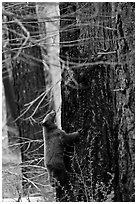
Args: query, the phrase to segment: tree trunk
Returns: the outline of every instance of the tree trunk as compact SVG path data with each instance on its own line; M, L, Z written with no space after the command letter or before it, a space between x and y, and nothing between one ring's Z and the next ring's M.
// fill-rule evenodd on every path
M46 74L46 75L45 79L49 81L45 84L48 86L46 87L51 89L50 94L51 92L51 98L49 98L50 102L54 108L56 112L56 121L59 128L61 128L61 85L60 87L61 81L61 71L59 57L59 4L57 3L47 3L49 2L39 3L37 1L36 8L39 24L39 29L41 38L40 43L44 65L44 70Z
M73 149L68 147L67 151L71 152L72 158L68 157L65 158L67 169L71 175L68 185L64 187L64 191L57 190L58 201L97 201L101 202L106 201L134 201L134 36L134 8L134 3L114 3L104 2L94 3L77 3L77 7L75 3L60 3L61 15L61 41L73 41L73 45L69 42L68 48L64 46L61 50L61 55L62 59L66 57L65 61L68 66L67 78L65 72L63 73L62 94L62 128L68 131L76 130L81 127L84 129L80 143ZM73 28L77 21L80 26L79 38L76 34L76 26ZM73 68L69 65L72 61L77 63ZM78 82L79 86L74 86L74 79ZM74 47L74 43L76 39L80 40ZM75 18L72 14L76 14ZM130 33L132 29L132 36ZM75 56L78 56L76 60Z
M135 108L134 104L135 100L134 94L135 82L134 73L135 75L135 68L134 70L135 64L134 60L135 44L135 38L134 40L135 32L135 3L118 3L113 5L116 11L116 21L115 23L116 27L115 38L114 36L115 42L115 48L117 51L117 56L116 56L118 64L115 68L115 82L114 80L115 86L115 110L116 108L114 123L114 129L118 139L118 156L119 176L116 181L119 183L121 196L121 201L126 202L130 202L135 200L135 185L134 181L135 177L135 145L134 140L135 142L134 118ZM119 201L117 197L116 196L116 201Z
M70 63L72 62L78 62L78 58L79 52L76 45L77 45L77 41L79 34L79 29L76 25L76 3L70 3L66 2L68 3L60 3L60 13L61 17L60 24L60 45L61 43L60 57L62 60L62 81L61 86L62 100L61 119L62 129L63 129L67 132L71 132L75 131L78 126L78 121L76 120L78 107L77 98L77 86L75 77L76 77L77 71L70 68L74 65ZM71 165L71 161L70 157L73 156L74 148L75 147L68 146L70 147L66 147L64 159L67 170L68 171L70 175L69 180L66 184L63 189L59 187L56 190L57 201L75 201L75 196L73 190L75 190L72 183L75 178L73 174L73 170Z

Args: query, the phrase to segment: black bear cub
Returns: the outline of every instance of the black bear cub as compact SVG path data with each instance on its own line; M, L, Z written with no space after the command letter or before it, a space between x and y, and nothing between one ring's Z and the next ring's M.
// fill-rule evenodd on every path
M67 173L64 162L64 148L66 144L70 144L78 141L81 129L77 132L67 134L65 131L59 129L55 123L55 118L56 114L55 111L52 111L48 114L47 114L42 123L43 128L44 148L44 159L45 165L47 168L50 178L50 182L53 187L56 180L56 183L62 186L65 184L67 177Z

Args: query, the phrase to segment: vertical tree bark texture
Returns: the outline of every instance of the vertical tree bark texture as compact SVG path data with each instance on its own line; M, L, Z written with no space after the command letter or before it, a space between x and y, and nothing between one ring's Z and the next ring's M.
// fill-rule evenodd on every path
M24 34L21 28L17 23L8 23L9 33L10 45L12 52L12 63L13 69L14 87L18 114L20 115L24 109L25 104L26 104L33 100L41 94L45 89L45 82L43 68L41 53L40 48L36 45L31 47L27 44L25 48L22 48L20 55L15 59L14 58L18 52L22 43L22 39L19 39L18 33ZM38 165L43 164L43 139L42 135L41 128L38 124L33 125L27 120L18 119L17 122L19 129L21 146L22 158L22 166L23 178L28 178L23 182L24 192L26 194L28 190L27 187L31 184L26 180L38 174L37 170L28 166L33 164ZM23 8L18 15L24 15L23 25L27 30L30 34L31 37L37 39L38 37L38 26L37 19L35 19L35 6L30 4L26 4L25 9L25 14ZM40 120L44 113L46 112L47 108L45 104L47 104L47 100L44 100L39 109L35 114L34 118ZM38 105L39 101L33 106L33 110L28 111L24 116L25 118L31 115L35 107ZM28 18L25 23L25 15L29 13L30 16L34 16L30 23ZM16 9L11 12L19 11ZM13 29L16 33L12 32ZM35 177L33 181L35 182Z
M134 104L135 100L134 95L135 81L134 77L135 71L134 57L135 47L135 23L134 25L135 19L135 3L120 3L114 5L117 12L116 15L116 28L117 30L115 34L115 38L117 53L117 60L119 65L115 67L115 90L116 88L115 97L116 107L115 124L115 128L119 143L118 148L118 152L119 158L118 156L119 172L119 182L121 194L121 200L125 202L134 201L135 197L134 192L135 191L134 187L135 171L135 154L134 150L135 146L134 119Z
M65 159L67 168L71 175L70 183L71 187L64 187L67 193L62 192L58 190L58 198L60 202L63 197L65 201L134 201L134 3L115 3L103 2L95 3L78 3L76 20L80 27L80 33L78 38L74 30L68 33L67 29L77 22L72 19L72 13L69 17L69 13L75 10L76 4L60 3L61 15L61 27L64 31L61 35L61 41L75 40L79 38L79 42L75 48L68 46L65 50L65 46L61 50L61 55L62 59L66 57L69 61L74 62L75 56L79 56L75 62L86 63L81 67L77 65L73 69L73 77L78 80L79 87L75 89L71 83L65 83L68 79L65 74L63 75L62 92L62 128L68 131L75 130L81 126L84 130L80 143L74 148L74 155L70 161L68 157ZM64 24L68 26L65 32ZM67 151L72 151L69 147ZM66 196L72 194L69 198Z
M76 71L70 68L72 67L71 62L78 62L78 57L77 59L78 53L79 53L77 48L74 44L73 42L75 42L78 38L79 32L79 28L76 27L76 3L70 3L66 2L68 3L60 3L60 13L61 17L60 26L61 24L60 31L60 43L61 45L60 56L63 61L62 62L62 81L61 85L62 91L62 102L63 100L61 112L62 113L61 120L62 129L63 129L67 132L71 132L75 131L77 127L75 124L76 122L78 125L78 121L74 120L77 116L77 88L73 89L72 87L76 85L73 81L73 78L75 78L77 71ZM73 191L74 189L71 183L72 175L72 170L70 158L69 156L73 156L74 147L67 147L66 150L64 159L66 166L67 169L70 174L70 178L68 182L64 187L64 189L59 188L59 187L56 189L57 193L57 201L75 201L75 196Z

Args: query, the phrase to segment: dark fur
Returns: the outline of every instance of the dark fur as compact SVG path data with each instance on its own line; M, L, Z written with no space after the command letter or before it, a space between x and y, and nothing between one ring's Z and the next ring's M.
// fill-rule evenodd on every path
M63 186L66 181L67 177L67 173L64 162L64 157L63 152L64 154L64 148L66 144L70 144L74 142L77 142L79 136L79 132L76 132L68 134L65 131L61 130L56 126L55 121L55 117L56 115L54 111L50 112L52 113L47 114L43 121L43 128L44 148L44 158L45 164L49 173L51 185L53 185L55 179L61 186L62 184Z

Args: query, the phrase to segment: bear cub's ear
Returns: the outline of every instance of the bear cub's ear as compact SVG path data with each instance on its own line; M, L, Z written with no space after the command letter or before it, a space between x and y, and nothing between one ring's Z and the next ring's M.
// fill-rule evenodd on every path
M55 119L56 113L54 110L52 111L46 115L42 122L42 126L46 126L48 124L52 122L53 124Z

